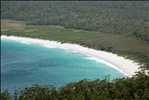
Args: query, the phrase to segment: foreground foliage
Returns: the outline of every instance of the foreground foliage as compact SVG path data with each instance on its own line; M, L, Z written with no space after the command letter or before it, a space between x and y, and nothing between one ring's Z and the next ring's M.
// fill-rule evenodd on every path
M11 95L8 90L5 91L1 93L1 100L44 100L149 100L149 76L145 74L145 71L143 70L139 72L136 75L131 78L128 78L116 79L111 82L109 82L109 77L103 80L99 80L99 79L92 81L86 80L82 80L78 82L70 83L58 89L56 89L56 87L49 85L45 85L43 86L39 85L35 85L31 87L27 87L22 90L15 90L14 95Z

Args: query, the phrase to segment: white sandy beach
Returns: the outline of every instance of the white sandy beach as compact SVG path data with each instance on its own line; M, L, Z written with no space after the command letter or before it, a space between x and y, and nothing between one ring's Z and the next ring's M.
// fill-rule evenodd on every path
M79 52L85 54L92 56L93 57L88 59L92 60L101 61L99 62L104 63L116 69L124 74L129 77L132 77L130 76L135 75L135 72L141 70L137 68L139 68L139 64L135 62L131 61L133 60L126 59L122 57L115 55L117 54L108 53L110 52L100 51L84 47L76 44L72 44L66 43L63 44L59 42L46 40L37 39L29 38L20 37L12 36L3 36L5 35L1 36L1 39L9 39L22 42L23 43L29 44L33 43L37 43L42 45L46 47L53 48L61 48L70 50Z

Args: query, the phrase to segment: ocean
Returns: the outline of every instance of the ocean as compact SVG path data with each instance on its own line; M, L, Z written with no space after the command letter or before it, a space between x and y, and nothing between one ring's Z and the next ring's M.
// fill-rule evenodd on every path
M31 86L34 84L38 84L43 85L50 84L59 87L63 86L70 82L76 82L80 80L85 79L93 80L98 78L103 80L106 76L110 75L110 80L112 80L116 78L121 78L125 76L125 75L121 73L117 70L101 62L96 60L94 57L87 55L74 51L69 50L64 48L53 47L53 46L49 47L39 44L23 42L7 39L1 39L1 91L3 91L7 89L11 92L15 89L19 89L20 88L22 89L27 86Z

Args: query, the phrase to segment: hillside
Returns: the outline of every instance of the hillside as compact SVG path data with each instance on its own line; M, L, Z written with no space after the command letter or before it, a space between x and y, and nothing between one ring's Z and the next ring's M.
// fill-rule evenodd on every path
M12 19L22 21L26 21L28 25L54 25L63 26L66 28L81 29L83 30L94 31L113 34L125 34L129 33L138 32L144 35L149 38L148 34L149 32L149 12L148 14L149 9L148 2L142 1L137 2L127 1L126 2L120 1L82 1L84 2L78 1L2 1L1 4L1 18L4 19Z

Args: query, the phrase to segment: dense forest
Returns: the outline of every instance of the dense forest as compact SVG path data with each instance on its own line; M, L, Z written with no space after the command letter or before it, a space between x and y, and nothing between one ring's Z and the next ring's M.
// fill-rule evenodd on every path
M149 5L148 7L149 2L142 1L138 2L126 1L125 2L119 1L82 1L84 2L78 1L10 1L2 1L1 4L1 18L4 19L11 19L23 21L26 21L28 25L56 25L63 26L67 28L73 28L86 30L91 31L96 31L106 33L117 34L134 33L138 32L141 34L145 35L145 38L149 39L147 35L148 32L149 34L149 28L148 30L149 24Z
M7 90L2 93L1 94L1 100L149 100L149 76L147 76L143 70L142 71L138 73L134 76L131 78L125 78L113 80L112 82L109 82L109 77L105 78L104 80L100 80L98 79L93 81L87 80L82 80L78 82L69 83L69 84L58 89L56 87L49 85L43 85L43 86L36 84L38 85L34 85L31 87L27 87L22 90L16 90L14 91L14 95L10 94L8 90Z

